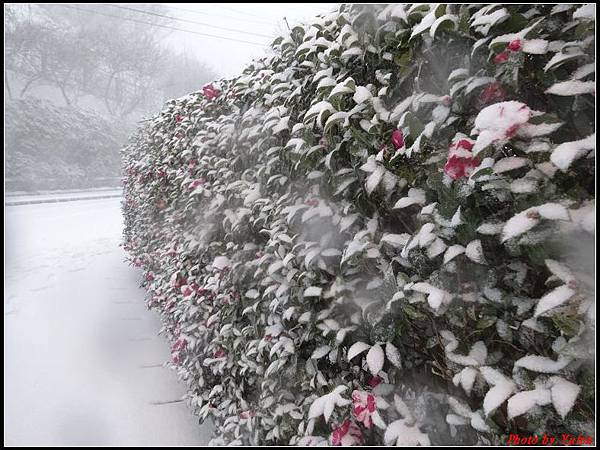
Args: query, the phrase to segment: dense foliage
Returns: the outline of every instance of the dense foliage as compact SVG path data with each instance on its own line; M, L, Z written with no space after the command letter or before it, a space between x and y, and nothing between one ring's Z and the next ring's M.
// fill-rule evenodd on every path
M595 229L594 6L568 5L346 5L304 27L297 27L273 43L274 55L249 65L239 77L218 82L170 103L142 128L124 150L126 246L133 264L143 267L149 306L161 312L165 333L173 340L173 364L189 387L189 401L201 418L211 417L215 425L214 444L442 444L507 443L509 434L590 434L594 428L594 316L593 247Z
M7 100L5 104L5 186L7 190L28 191L108 186L118 186L121 167L119 150L132 126L125 123L108 119L96 113L72 107L57 107L48 102L34 99Z

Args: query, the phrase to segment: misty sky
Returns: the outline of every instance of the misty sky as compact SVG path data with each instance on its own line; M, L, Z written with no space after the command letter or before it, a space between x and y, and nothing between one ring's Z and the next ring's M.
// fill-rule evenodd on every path
M210 65L222 76L228 77L237 75L250 60L265 55L269 42L287 28L284 18L285 16L291 28L297 23L306 21L319 14L333 10L338 3L312 3L273 4L265 3L237 4L233 3L223 4L204 4L174 3L162 5L169 9L169 14L180 19L211 25L211 27L183 21L175 21L172 26L194 31L263 44L263 46L174 31L168 37L169 42L178 49L196 55ZM239 32L220 29L215 27L228 28Z

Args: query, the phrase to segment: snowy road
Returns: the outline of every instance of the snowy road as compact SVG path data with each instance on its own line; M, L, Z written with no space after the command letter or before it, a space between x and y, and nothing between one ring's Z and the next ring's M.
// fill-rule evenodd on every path
M124 252L119 246L122 223L119 198L108 199L5 207L5 270L4 341L5 445L176 445L207 444L210 432L208 425L200 426L183 402L158 404L180 399L185 390L171 370L160 365L169 359L168 343L156 334L160 326L158 318L145 309L142 290L138 286L138 272L124 263Z

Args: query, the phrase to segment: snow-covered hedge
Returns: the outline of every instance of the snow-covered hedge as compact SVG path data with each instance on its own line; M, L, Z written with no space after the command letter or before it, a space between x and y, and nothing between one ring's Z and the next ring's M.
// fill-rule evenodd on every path
M589 434L594 424L594 236L595 230L594 5L418 5L346 5L274 41L274 55L252 64L237 78L219 81L171 103L142 129L124 151L126 246L133 264L144 267L149 306L159 311L173 346L173 364L189 386L189 402L201 418L213 418L216 444L379 444L506 443L510 434Z
M94 112L74 107L61 107L40 99L28 98L5 101L5 119L6 189L24 191L109 186L118 186L120 175L120 156L119 151L132 129L130 125L104 117Z

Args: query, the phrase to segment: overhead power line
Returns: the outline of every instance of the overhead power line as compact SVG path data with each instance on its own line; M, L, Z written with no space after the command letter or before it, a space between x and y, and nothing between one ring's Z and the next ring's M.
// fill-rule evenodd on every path
M169 4L164 4L163 6L169 9L173 10L177 10L194 14L207 16L212 17L218 17L250 23L265 25L274 25L275 22L264 20L253 20L247 17L236 17L229 15L216 14L212 12L201 11L192 9L173 6Z
M209 24L186 19L174 17L152 12L124 6L111 4L109 6L116 8L135 12L168 19L209 27L226 31L229 31L237 33L252 35L269 38L273 39L273 36L241 30L213 25Z
M178 28L165 25L157 24L152 23L131 18L127 18L102 12L89 10L69 5L62 4L58 4L55 6L60 6L66 8L86 12L92 14L100 15L121 20L134 22L136 23L182 32L208 37L255 45L263 47L267 47L269 45L235 38L216 35Z

